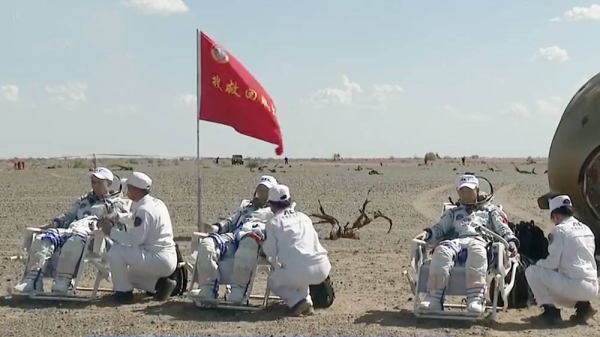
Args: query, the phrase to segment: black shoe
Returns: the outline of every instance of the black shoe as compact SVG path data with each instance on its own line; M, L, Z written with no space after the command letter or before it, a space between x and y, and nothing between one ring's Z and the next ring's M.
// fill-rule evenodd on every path
M303 299L300 301L288 310L288 315L292 316L297 317L301 316L309 311L312 307L312 305L305 299Z
M175 289L177 285L175 281L165 277L166 278L161 278L157 281L156 286L156 292L154 295L154 299L160 301L164 301L168 299L171 295Z
M570 316L570 321L576 323L580 324L585 323L596 314L597 310L592 307L590 302L577 302L575 306L576 312L574 315Z
M111 295L112 299L122 304L129 304L133 303L134 300L133 291L129 291L125 292L115 292Z
M560 310L553 305L542 305L543 313L534 319L536 321L542 322L549 325L555 325L562 321Z

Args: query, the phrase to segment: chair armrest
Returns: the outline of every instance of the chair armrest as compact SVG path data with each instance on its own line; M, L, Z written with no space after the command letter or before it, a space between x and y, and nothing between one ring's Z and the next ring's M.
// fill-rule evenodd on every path
M197 250L198 249L200 240L205 238L209 237L209 233L197 232L193 232L191 240L191 244L190 248L191 250L191 254L195 257L194 255Z
M22 240L22 247L23 249L28 250L32 242L34 235L41 233L43 233L45 230L38 227L28 227L24 229L23 229L21 234Z

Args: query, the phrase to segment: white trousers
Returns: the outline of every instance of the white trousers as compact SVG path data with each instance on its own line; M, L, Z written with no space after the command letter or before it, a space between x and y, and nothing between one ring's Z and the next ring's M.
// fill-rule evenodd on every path
M171 249L159 252L154 252L138 247L129 247L115 243L110 249L106 256L110 266L111 275L113 286L113 290L121 292L130 291L134 288L140 289L151 292L155 291L156 282L161 278L170 276L175 271L177 264L177 257L175 247Z
M312 306L312 300L310 296L309 289L309 285L316 285L322 283L330 273L331 267L329 260L322 263L308 267L289 266L286 268L279 268L272 271L268 278L268 284L271 291L285 301L288 307L292 307L305 298Z
M541 267L536 265L531 265L525 271L525 275L530 288L538 305L549 305L553 304L559 306L573 308L578 301L592 301L598 295L598 280L573 280L568 278L556 271Z

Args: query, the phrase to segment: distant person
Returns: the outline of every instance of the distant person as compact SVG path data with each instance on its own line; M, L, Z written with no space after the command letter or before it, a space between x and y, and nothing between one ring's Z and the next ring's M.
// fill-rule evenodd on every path
M464 155L461 159L463 167L464 166L465 166L466 161L466 157Z
M21 161L21 169L24 170L25 170L25 162L23 161Z
M219 162L220 157L217 157L215 161L215 162L218 166Z
M284 163L285 165L289 165L289 162L287 157L284 158Z
M572 202L567 195L559 195L549 201L550 216L555 225L548 237L548 257L527 268L525 274L528 283L538 305L542 306L544 312L538 317L551 324L561 321L560 309L555 306L557 305L576 309L576 313L569 319L575 323L584 323L596 313L589 300L595 298L598 293L597 264L594 254L595 250L595 238L593 233L587 225L581 222L573 216Z

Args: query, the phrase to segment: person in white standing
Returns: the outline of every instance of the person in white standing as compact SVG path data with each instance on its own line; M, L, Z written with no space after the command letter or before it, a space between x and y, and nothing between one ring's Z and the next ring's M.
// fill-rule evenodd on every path
M274 215L266 224L266 238L263 244L263 251L274 270L269 274L268 282L270 289L285 301L289 309L289 314L293 316L310 315L314 314L313 305L308 286L322 283L329 275L331 267L327 252L320 243L318 235L310 218L302 212L296 211L292 206L289 188L284 185L278 185L269 189L268 202Z
M569 318L576 323L583 323L592 317L597 311L591 306L590 300L594 299L598 293L597 264L594 256L595 248L595 237L590 228L573 216L572 203L570 198L566 195L559 195L549 201L550 216L555 226L549 234L548 257L527 268L525 274L528 283L532 291L537 304L543 308L543 312L538 318L550 324L555 324L561 320L560 310L555 306L575 307L576 313Z
M129 198L133 201L132 210L133 226L127 226L124 231L113 227L113 221L102 221L100 226L105 235L109 236L114 243L107 253L107 259L110 266L114 293L113 298L120 302L131 302L133 298L133 287L141 289L154 294L155 299L163 301L167 299L176 287L176 282L168 278L175 270L177 266L177 255L170 215L166 206L160 199L153 197L149 194L152 181L146 174L139 172L134 172L132 177L127 180L127 191Z

